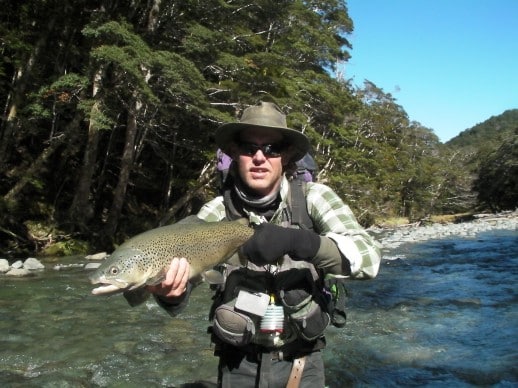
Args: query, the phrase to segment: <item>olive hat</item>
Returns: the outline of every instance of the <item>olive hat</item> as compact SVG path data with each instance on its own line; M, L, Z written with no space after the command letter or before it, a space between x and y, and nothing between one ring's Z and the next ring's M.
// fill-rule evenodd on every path
M292 160L296 161L300 159L309 151L310 147L309 139L301 132L287 127L286 115L280 109L276 104L268 102L260 102L259 104L248 107L244 110L239 122L222 124L216 131L215 136L215 140L217 144L224 152L228 152L229 145L234 142L238 141L239 132L247 128L265 128L277 130L282 134L284 145L292 147L293 151Z

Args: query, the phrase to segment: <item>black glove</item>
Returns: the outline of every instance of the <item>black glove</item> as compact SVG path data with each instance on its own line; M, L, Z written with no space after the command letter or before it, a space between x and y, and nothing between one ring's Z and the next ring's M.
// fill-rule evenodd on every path
M256 228L253 235L242 247L242 251L247 258L252 262L258 265L262 265L274 262L285 254L289 254L292 259L309 261L314 258L320 247L320 236L312 231L299 229L287 228L268 223L263 223Z

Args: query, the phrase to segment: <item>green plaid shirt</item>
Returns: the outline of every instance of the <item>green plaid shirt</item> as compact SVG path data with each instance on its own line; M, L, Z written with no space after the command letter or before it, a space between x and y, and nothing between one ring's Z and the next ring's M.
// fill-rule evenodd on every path
M306 199L308 212L313 222L315 231L333 240L342 254L348 259L351 265L351 276L357 279L372 278L377 275L381 261L380 244L372 238L358 222L351 210L332 189L325 185L312 182L307 183ZM216 222L226 219L225 205L222 196L218 196L203 206L197 215L201 219L210 222ZM285 177L280 188L281 203L269 222L280 225L282 221L282 216L284 209L288 208L289 188L289 183ZM256 224L267 221L250 211L248 212L249 221Z

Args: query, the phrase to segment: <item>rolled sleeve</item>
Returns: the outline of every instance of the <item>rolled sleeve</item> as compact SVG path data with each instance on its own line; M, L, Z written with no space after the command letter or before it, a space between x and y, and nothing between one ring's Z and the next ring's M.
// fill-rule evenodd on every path
M307 200L308 206L308 211L314 221L317 231L321 234L333 240L337 246L342 255L349 261L351 270L351 277L358 279L374 278L378 273L381 260L381 245L371 237L357 221L352 211L330 187L316 183L308 184Z
M205 221L210 222L218 222L226 218L226 214L223 197L219 196L203 205L199 212L197 213L197 217Z
M375 243L367 243L364 237L360 235L356 236L345 236L334 233L328 233L326 236L335 242L339 250L346 258L350 262L351 274L352 278L362 279L373 278L377 276L379 269L381 260L379 247L377 247Z

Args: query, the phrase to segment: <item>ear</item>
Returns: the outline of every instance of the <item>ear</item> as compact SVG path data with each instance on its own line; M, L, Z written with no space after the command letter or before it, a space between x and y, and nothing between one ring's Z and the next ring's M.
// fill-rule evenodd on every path
M227 154L234 160L237 160L238 156L239 158L239 154L238 145L235 143L233 142L228 145L228 150Z
M281 154L282 160L282 166L284 167L288 166L293 157L295 150L293 147L294 146L290 146L283 150Z

